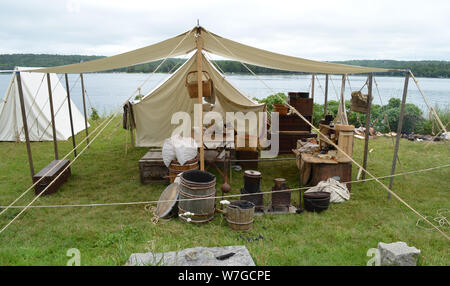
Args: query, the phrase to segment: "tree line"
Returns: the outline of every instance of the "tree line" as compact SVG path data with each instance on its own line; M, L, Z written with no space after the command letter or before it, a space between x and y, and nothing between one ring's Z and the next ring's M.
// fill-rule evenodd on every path
M348 61L334 61L331 63L336 63L369 67L387 68L396 69L411 69L416 76L421 77L450 78L450 61L406 61L384 60L352 60ZM15 66L36 67L45 67L71 64L103 58L103 56L65 55L37 54L4 54L0 56L0 70L12 70ZM232 73L249 74L250 72L240 63L236 61L226 60L216 60L212 62L220 70L226 73ZM161 62L161 60L152 62L108 71L109 72L148 73L154 71ZM157 72L172 72L182 65L187 59L173 58L168 58ZM303 74L300 73L273 69L251 65L247 65L251 70L258 74ZM384 73L384 75L395 76L404 76L399 73Z

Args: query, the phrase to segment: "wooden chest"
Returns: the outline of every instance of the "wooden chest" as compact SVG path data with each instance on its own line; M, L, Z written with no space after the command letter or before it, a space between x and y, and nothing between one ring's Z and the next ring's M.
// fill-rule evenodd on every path
M289 100L289 104L295 108L298 112L304 116L312 116L313 112L313 99L311 98L294 98L290 97Z
M139 160L140 180L142 184L168 183L169 183L169 169L165 165L163 161L162 154L162 149L151 149Z
M312 130L311 129L310 125L297 115L295 114L291 114L293 115L280 115L279 118L279 131L306 131L310 132ZM311 122L312 118L311 116L305 116L306 119L310 122Z
M296 149L297 147L297 141L303 139L309 138L318 136L316 134L300 131L294 132L296 131L292 131L286 132L280 131L279 134L279 154L292 154L292 149Z
M237 161L238 160L257 160L258 158L259 152L257 151L237 150L235 152ZM257 170L258 168L258 161L246 161L242 162L236 162L236 164L241 166L244 170L250 170L248 169Z
M69 164L69 160L53 160L53 161L33 176L33 183L37 182L41 178L43 179L34 187L36 195L40 194L47 187L49 188L41 195L47 195L58 191L58 190L64 182L66 182L71 173L70 167L63 171ZM49 185L57 176L58 178L49 186Z

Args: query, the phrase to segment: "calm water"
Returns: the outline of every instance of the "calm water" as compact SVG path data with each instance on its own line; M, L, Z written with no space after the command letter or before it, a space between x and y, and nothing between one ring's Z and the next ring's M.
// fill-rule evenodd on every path
M148 76L148 74L108 73L94 73L84 75L88 98L88 106L92 105L102 113L109 113L117 109ZM265 75L257 77L250 75L238 75L230 74L225 77L243 93L250 97L263 98L275 92L306 91L310 89L311 81L311 76L301 75ZM428 97L432 105L450 106L450 79L418 78L419 82ZM374 83L374 104L387 103L388 99L392 97L401 98L404 79L399 77L375 77L380 95L379 97ZM410 79L407 102L415 104L425 111L427 107L412 79ZM70 75L71 89L71 97L81 111L82 103L80 83L76 75ZM329 87L329 100L336 100L340 91L341 76L331 76ZM154 74L142 89L142 94L148 93L156 86L167 78L168 74ZM315 102L323 104L324 98L325 76L319 76L319 81L316 80L315 91ZM11 78L11 74L0 74L0 97L3 98ZM350 76L350 85L352 90L359 90L364 84L366 78L359 76ZM347 81L345 97L350 100L350 89ZM264 82L271 88L265 87Z

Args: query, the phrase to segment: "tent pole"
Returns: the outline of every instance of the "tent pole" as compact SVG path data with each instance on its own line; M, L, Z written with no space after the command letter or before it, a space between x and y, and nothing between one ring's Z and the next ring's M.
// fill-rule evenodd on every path
M49 98L49 102L51 117L52 129L53 139L55 158L55 160L58 160L58 149L57 142L56 127L55 123L54 110L52 94L51 82L50 75L49 73L46 74L47 80L48 90Z
M67 73L65 73L65 79L67 95L67 99L69 111L69 115L71 128L72 140L73 146L74 156L77 157L77 153L76 146L74 130L73 124L72 111L71 106L70 93L68 77Z
M327 115L327 106L328 98L329 76L330 75L326 74L325 79L325 91L324 108L324 116Z
M400 140L401 134L404 115L405 106L407 94L410 75L409 71L407 71L405 76L405 80L403 93L401 105L399 121L398 124L396 140L392 165L390 181L389 185L389 189L392 190L392 187L394 178L393 176L395 173L397 159ZM390 194L388 191L388 199L390 199Z
M85 125L86 139L86 143L88 147L89 145L89 138L88 125L87 118L86 105L85 94L85 90L83 74L81 73L80 72L80 77L82 92L83 105L84 117Z
M202 44L200 36L201 29L196 30L198 34L197 41L197 74L198 96L198 102L200 110L199 113L199 121L200 127L199 125L200 139L200 170L204 170L205 166L204 165L204 157L203 134L203 103L202 105L203 97L202 74Z
M25 106L24 101L22 85L21 79L20 72L16 72L17 81L19 97L20 101L21 110L23 125L26 142L27 151L30 170L31 176L33 180L34 174L34 167L33 163L32 154L29 136L28 126L26 116Z
M363 162L363 169L366 170L367 168L368 151L369 143L370 130L371 112L372 93L373 77L373 73L370 73L368 77L368 98L366 115L365 132L365 140ZM363 172L362 177L363 181L366 177L366 172Z
M311 97L314 101L315 89L315 74L312 74L311 90Z

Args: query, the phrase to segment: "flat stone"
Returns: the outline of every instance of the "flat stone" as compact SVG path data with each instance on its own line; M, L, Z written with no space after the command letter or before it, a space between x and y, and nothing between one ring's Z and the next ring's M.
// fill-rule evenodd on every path
M136 253L132 254L126 264L129 266L256 266L249 252L245 246L227 246L225 247L216 247L210 248L198 247L185 249L177 252L153 253L154 252L142 253ZM216 259L221 256L230 256L226 257L222 260Z
M379 242L378 247L380 254L381 261L381 265L386 266L416 266L418 257L421 252L418 248L408 246L405 242L401 242L387 243Z

